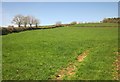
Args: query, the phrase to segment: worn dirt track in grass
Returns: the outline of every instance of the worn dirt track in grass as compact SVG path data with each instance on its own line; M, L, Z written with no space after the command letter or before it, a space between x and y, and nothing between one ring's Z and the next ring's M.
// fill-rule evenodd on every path
M55 80L62 80L64 76L65 77L66 76L70 78L72 76L75 74L75 70L77 70L76 65L76 63L82 62L84 59L88 54L89 50L87 50L85 51L76 58L77 60L77 61L73 63L69 63L67 67L60 70L57 74Z
M64 68L57 73L59 74L57 74L55 79L58 80L63 80L61 79L65 76L70 76L76 73L74 72L76 68L76 66L75 65L70 63L66 68Z
M120 80L120 55L118 56L118 78ZM120 53L119 53L120 54Z
M120 52L116 52L115 54L117 54L117 58L115 62L114 61L115 66L115 70L117 70L117 71L114 75L114 79L116 80L120 80Z
M77 57L77 60L80 62L82 62L87 55L89 51L90 50L86 50L86 51L82 53L82 54Z

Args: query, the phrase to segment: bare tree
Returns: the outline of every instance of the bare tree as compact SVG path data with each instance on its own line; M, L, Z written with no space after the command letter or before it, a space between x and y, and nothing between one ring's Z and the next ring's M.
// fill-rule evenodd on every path
M25 28L29 22L29 17L28 16L24 16L23 21L22 21L24 25Z
M32 16L25 16L21 15L17 15L13 18L12 23L19 25L18 26L18 27L22 27L21 26L23 23L24 27L26 27L28 23L29 24L31 28L33 24L37 27L39 26L37 25L41 22L39 20Z
M38 27L38 24L41 22L37 19L34 19L33 24L35 24L36 27Z
M22 22L24 17L22 16L24 15L17 15L13 18L12 23L19 25L17 26L20 27L21 27Z
M28 16L28 23L30 26L31 28L34 23L35 18L32 16Z

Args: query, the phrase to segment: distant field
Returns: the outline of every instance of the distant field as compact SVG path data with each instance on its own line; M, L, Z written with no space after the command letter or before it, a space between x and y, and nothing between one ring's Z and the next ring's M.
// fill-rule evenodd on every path
M89 50L89 52L83 62L77 63L76 69L74 74L69 77L67 75L62 78L62 79L83 80L111 80L116 79L113 77L116 77L115 74L117 72L113 63L116 59L117 54L116 56L115 52L117 52L118 46L118 28L112 27L104 27L98 28L94 27L88 28L90 27L82 28L81 29L82 23L81 25L77 25L72 27L64 27L52 29L38 30L26 31L18 33L14 33L2 36L2 42L3 48L2 46L3 51L2 62L3 60L2 67L3 79L6 80L42 80L55 79L56 75L61 69L67 67L68 63L73 63L77 61L76 58L82 53L87 50Z
M118 27L118 24L116 23L83 23L74 25L76 27Z

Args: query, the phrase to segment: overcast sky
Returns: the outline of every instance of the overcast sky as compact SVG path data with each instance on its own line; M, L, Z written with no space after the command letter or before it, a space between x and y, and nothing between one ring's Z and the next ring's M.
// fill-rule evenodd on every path
M62 23L68 23L73 21L84 22L96 22L102 20L103 18L112 17L118 17L118 3L116 2L46 2L48 3L42 2L3 2L2 5L2 10L3 17L2 15L3 21L3 26L6 26L11 24L11 21L15 15L19 14L26 15L30 15L34 16L39 19L40 19L41 23L41 25L44 25L55 24L55 22L60 21L62 21Z

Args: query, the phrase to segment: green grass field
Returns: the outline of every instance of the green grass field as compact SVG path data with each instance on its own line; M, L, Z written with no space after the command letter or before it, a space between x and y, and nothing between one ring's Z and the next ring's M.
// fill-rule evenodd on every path
M74 25L72 26L76 27L118 27L118 24L114 23L83 23Z
M83 62L79 63L77 63L77 70L75 70L75 74L70 77L72 78L70 78L66 76L62 79L82 80L113 80L114 78L114 73L117 71L113 69L116 67L112 63L116 60L116 56L115 52L117 52L118 46L118 28L116 27L105 27L98 28L94 27L88 28L90 27L82 28L78 26L72 27L64 27L52 29L38 30L26 31L18 33L14 33L2 36L2 45L3 45L2 49L3 53L2 60L2 72L3 76L2 76L4 80L47 80L50 78L54 78L56 73L61 69L66 67L70 62L75 62L78 55L79 55L86 50L90 50L89 54L88 55L84 60Z

